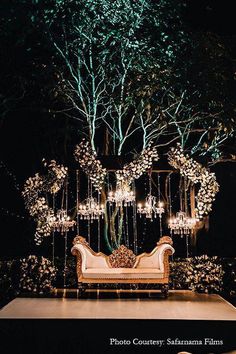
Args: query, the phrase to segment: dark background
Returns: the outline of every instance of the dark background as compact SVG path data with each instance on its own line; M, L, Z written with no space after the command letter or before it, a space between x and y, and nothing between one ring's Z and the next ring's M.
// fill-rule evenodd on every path
M6 105L8 109L2 117L0 124L0 228L1 238L0 257L22 256L31 253L47 253L51 240L47 240L40 250L35 248L33 238L34 224L29 218L25 210L21 192L24 181L29 177L42 170L41 162L42 158L50 159L55 158L59 163L63 163L74 170L76 165L73 159L73 151L75 144L81 140L74 122L69 122L62 117L55 119L44 107L45 99L39 88L45 80L45 86L49 85L48 79L40 75L40 83L33 81L32 90L26 93L22 99L14 99ZM236 163L226 163L222 165L216 165L212 169L216 174L220 187L220 191L217 195L209 223L209 231L203 230L199 233L195 250L195 254L203 254L227 256L235 256L236 216L235 198L236 194ZM213 1L188 1L185 18L186 24L193 32L205 31L224 36L230 44L230 49L236 59L236 31L233 6L230 1L219 2ZM10 92L15 91L13 76L22 72L27 79L30 87L33 72L37 73L37 68L30 55L20 43L20 28L9 34L9 42L3 41L1 57L1 72L10 76L8 80L4 80L4 88ZM46 60L47 52L37 52L37 48L34 48L36 58L42 57ZM66 130L70 131L71 138L68 143L64 134ZM29 39L29 44L33 44L35 40L33 35ZM60 239L58 248L62 247L63 243ZM35 101L35 95L39 95L39 99ZM19 41L13 40L19 36Z

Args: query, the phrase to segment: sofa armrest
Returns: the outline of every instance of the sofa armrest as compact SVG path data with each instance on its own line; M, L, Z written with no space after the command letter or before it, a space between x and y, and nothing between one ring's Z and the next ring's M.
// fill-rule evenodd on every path
M79 237L77 236L74 240L74 245L71 250L71 253L76 256L81 258L80 260L81 266L81 270L82 272L87 269L90 268L107 268L109 267L107 259L107 256L101 252L97 253L92 250L86 240L80 236Z
M174 254L175 251L173 247L169 244L163 244L159 246L158 247L157 252L158 254L160 270L164 272L166 272L166 269L169 273L169 256ZM168 267L168 269L165 268Z

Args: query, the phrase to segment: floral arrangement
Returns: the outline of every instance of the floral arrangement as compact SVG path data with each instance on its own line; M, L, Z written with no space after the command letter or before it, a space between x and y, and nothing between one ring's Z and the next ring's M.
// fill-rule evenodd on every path
M45 197L39 195L43 192L48 192L54 194L58 192L62 186L67 175L67 168L62 165L58 165L55 160L51 160L49 164L43 159L44 166L48 168L48 176L41 176L37 173L32 177L28 178L25 183L22 193L23 197L24 197L26 209L28 210L30 215L34 218L37 223L35 235L35 241L37 245L40 245L44 236L50 236L51 232L51 226L49 223L50 218L53 217L54 213L52 209L48 205Z
M103 168L101 163L96 157L96 153L93 151L91 146L89 142L84 139L83 139L80 144L76 146L74 154L75 158L79 163L81 167L88 176L96 190L101 191L104 181L107 172L105 168Z
M215 199L215 196L219 189L219 185L216 180L215 174L209 171L199 163L195 161L186 154L185 156L182 148L179 143L176 148L172 148L168 154L168 158L170 165L179 170L181 175L186 177L195 184L200 182L200 188L197 195L196 199L197 203L196 212L196 217L200 219L207 215L212 209L212 204Z
M189 289L189 279L187 273L189 266L190 266L191 258L186 258L188 259L175 259L174 261L170 262L170 287L177 290L180 289Z
M57 273L57 269L52 265L51 261L46 258L42 257L38 258L38 257L34 255L27 256L29 257L21 260L20 273L19 289L23 292L29 292L37 294L43 294L49 292L53 289L53 284L55 281Z
M61 165L57 164L55 160L51 160L48 164L43 158L44 167L48 168L48 174L45 179L44 189L48 192L52 194L56 194L61 188L68 173L68 168Z
M171 264L171 275L172 287L176 289L190 289L194 291L208 293L220 293L223 289L223 280L224 272L219 260L217 256L210 257L206 255L192 257L185 260L177 260Z
M129 184L131 184L134 179L136 179L140 178L143 173L147 171L152 167L153 161L158 161L159 158L158 155L156 147L154 147L148 146L138 157L138 158L128 164L125 164L122 170L120 170L116 171L117 181L120 182L125 181Z
M110 256L108 258L109 263L112 268L121 268L123 267L128 268L132 268L134 265L136 261L136 257L134 253L124 245L121 245L118 249L114 250Z

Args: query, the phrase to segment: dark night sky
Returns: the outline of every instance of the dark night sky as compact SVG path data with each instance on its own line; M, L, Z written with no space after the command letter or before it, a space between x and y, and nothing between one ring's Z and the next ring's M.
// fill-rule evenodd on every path
M66 127L66 123L63 119L53 120L48 124L48 117L37 111L37 107L33 107L29 110L20 105L11 112L0 128L0 161L4 162L8 169L1 168L0 205L0 228L1 236L0 257L17 256L36 252L32 236L33 224L29 219L24 209L23 202L20 192L16 190L15 182L9 172L16 176L17 183L21 188L25 179L39 171L40 162L43 157L54 158L63 163L60 159L64 142L63 132ZM200 232L197 245L197 254L207 253L212 255L235 256L236 246L235 238L236 234L236 207L235 203L236 189L236 164L227 163L223 166L218 165L214 167L220 186L220 191L217 196L210 219L209 233ZM235 13L229 1L197 1L191 0L186 15L186 21L193 31L209 31L232 38L232 48L236 51L235 37L236 39ZM17 48L13 48L9 56L10 61L17 53ZM75 146L71 143L65 156L69 156ZM49 241L47 241L41 252L45 251ZM56 130L61 131L61 135L54 134ZM5 214L7 210L11 212L13 216ZM53 157L49 151L53 151ZM52 144L54 137L56 141ZM29 66L28 70L33 70ZM21 216L16 219L16 215Z

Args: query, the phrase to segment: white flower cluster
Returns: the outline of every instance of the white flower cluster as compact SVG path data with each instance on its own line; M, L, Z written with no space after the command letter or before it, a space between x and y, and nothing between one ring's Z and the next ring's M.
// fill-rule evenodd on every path
M48 222L50 216L53 216L53 210L49 207L45 198L39 195L43 192L49 192L53 194L59 191L63 184L65 178L67 174L67 168L61 165L57 165L55 160L50 161L48 164L43 159L44 166L48 168L48 176L41 176L37 173L32 177L28 178L25 183L24 188L22 194L24 198L26 207L30 214L35 220L37 224L35 235L35 241L37 245L40 245L44 236L50 236L51 232L51 227Z
M51 263L51 261L46 258L42 257L38 258L37 256L31 255L30 256L21 260L20 273L20 278L19 287L21 291L26 292L30 292L34 293L41 294L48 292L53 288L53 282L55 281L57 270Z
M218 293L222 291L223 287L223 279L224 271L222 266L219 261L218 257L215 256L211 257L205 255L190 258L182 259L177 259L171 263L171 274L170 276L172 284L172 288L177 289L188 289L199 292L210 293Z
M186 154L185 156L182 148L179 143L176 148L172 148L168 154L168 158L170 165L179 170L181 175L186 177L195 184L200 182L200 188L197 194L196 200L197 202L196 213L196 217L200 219L209 214L212 209L212 204L215 199L215 196L219 189L219 185L216 180L215 174L209 171L199 163L195 161Z
M153 148L149 146L138 156L138 158L131 162L125 165L124 166L122 170L120 170L116 171L117 181L120 182L125 181L130 185L134 179L137 179L141 177L141 175L152 167L153 161L158 161L159 157L158 156L157 150L154 146Z
M30 202L30 199L35 199L35 195L36 197L40 191L41 192L43 190L43 186L44 182L42 177L37 173L36 173L34 177L30 177L26 180L22 194L25 199L26 200Z
M44 166L48 168L48 175L46 178L46 185L45 183L46 188L49 193L54 194L58 192L61 188L68 173L68 168L61 165L57 164L55 160L52 160L48 163L43 159Z
M217 257L208 257L207 255L203 255L194 258L191 263L191 267L188 267L187 275L189 282L189 289L200 292L210 293L214 292L215 293L222 291L223 282L223 278L224 272L222 268L222 265L217 263Z
M96 154L92 149L90 143L84 139L83 139L80 144L76 146L74 154L75 158L79 163L81 167L88 176L96 190L100 191L102 188L106 174L107 173L106 169L102 167L102 165L100 161L96 159Z
M31 216L35 216L39 213L43 213L44 211L48 210L48 206L44 197L38 197L40 198L36 199L34 205L33 203L29 205L29 212Z

